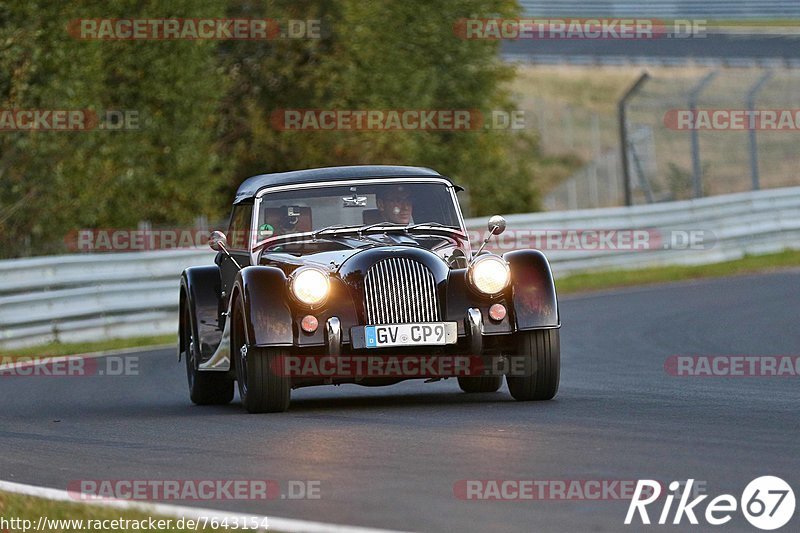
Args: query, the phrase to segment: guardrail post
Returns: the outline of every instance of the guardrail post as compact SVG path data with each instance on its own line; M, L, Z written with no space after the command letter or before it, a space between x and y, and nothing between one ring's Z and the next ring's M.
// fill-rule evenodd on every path
M618 112L622 166L623 184L625 200L625 205L629 206L633 205L628 154L628 135L627 130L626 107L629 99L638 92L643 85L650 77L647 72L643 72L637 80L625 93L619 101L618 106Z
M749 135L750 160L752 184L752 190L760 190L760 179L758 161L757 132L755 127L754 114L750 114L750 121L748 125ZM755 112L755 101L757 95L763 87L771 78L773 74L771 71L766 71L761 77L751 88L748 92L746 104L748 111Z
M702 185L702 171L700 157L699 136L699 132L696 126L697 104L699 97L705 89L717 75L717 71L713 71L708 74L690 91L688 105L694 123L691 129L691 148L693 175L694 198L699 198L703 196Z
M56 343L60 342L59 333L59 325L58 320L53 320L51 323L51 329L53 337L53 342Z

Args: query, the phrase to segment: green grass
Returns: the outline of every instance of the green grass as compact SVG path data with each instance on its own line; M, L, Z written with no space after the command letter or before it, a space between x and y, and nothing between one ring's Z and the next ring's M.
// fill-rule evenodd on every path
M94 342L74 343L52 343L38 346L16 349L0 349L0 356L7 357L19 356L29 357L34 356L38 357L72 355L129 348L153 346L168 344L177 344L177 334L169 335L130 338L122 339L112 339Z
M38 523L40 516L52 520L116 520L120 518L130 520L145 520L144 525L145 529L136 529L132 527L108 529L104 530L121 532L132 531L144 531L148 525L146 521L151 517L157 520L171 520L170 527L156 531L195 531L195 529L176 529L177 518L158 517L145 512L116 509L83 504L78 502L60 502L9 493L0 492L0 515L6 520L14 519L30 520L32 524L28 531L32 531ZM66 524L60 524L65 527L51 527L46 529L47 532L83 532L91 530L97 531L101 528L88 528L85 523L83 529L74 527L74 522L72 527ZM23 531L21 523L19 527L10 527L3 531ZM198 531L204 531L201 523ZM207 530L211 529L210 525Z
M754 256L746 256L741 259L708 265L659 267L637 270L621 270L576 274L557 280L556 285L559 294L565 294L678 281L729 276L762 272L800 266L800 251L785 251L780 253Z

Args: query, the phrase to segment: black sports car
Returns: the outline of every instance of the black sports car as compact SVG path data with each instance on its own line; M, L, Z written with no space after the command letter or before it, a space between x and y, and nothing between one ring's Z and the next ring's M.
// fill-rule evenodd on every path
M464 392L493 392L499 389L505 374L511 395L518 400L548 400L555 396L559 383L560 365L558 301L548 261L539 250L514 250L501 256L472 250L457 199L458 186L432 169L400 166L351 166L258 175L243 182L237 192L227 233L213 232L210 245L218 253L214 265L186 268L181 277L179 358L185 359L191 399L196 404L230 403L237 381L242 404L250 412L276 412L288 409L291 389L311 385L351 383L385 385L412 378L438 379L455 376ZM505 220L497 215L489 220L489 237L505 230Z

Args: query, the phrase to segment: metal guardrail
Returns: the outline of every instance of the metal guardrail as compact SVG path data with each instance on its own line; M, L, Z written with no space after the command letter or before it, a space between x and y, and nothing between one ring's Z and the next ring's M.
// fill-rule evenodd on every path
M800 5L794 0L615 0L561 0L557 2L550 0L520 0L525 16L552 17L617 17L638 18L651 17L674 18L701 18L730 20L753 19L780 19L800 17Z
M544 250L551 262L556 279L573 273L615 269L630 269L662 266L707 264L740 258L747 254L765 254L790 249L800 249L800 187L793 187L710 197L694 200L634 206L516 215L508 215L508 231L521 230L583 230L648 229L665 236L684 231L701 231L713 237L710 246L696 248L668 247L640 250L592 250L586 249Z
M15 348L56 341L73 342L174 333L177 328L178 280L181 271L188 266L211 263L214 254L209 250L192 249L118 254L83 254L0 261L0 347ZM733 194L686 201L617 208L511 215L507 217L509 235L524 230L652 229L666 234L674 230L703 230L716 236L714 246L702 250L665 248L636 251L597 250L546 250L557 279L574 272L686 264L703 264L738 258L746 254L770 253L787 249L800 249L800 187ZM467 220L468 228L477 235L485 235L486 218Z
M565 54L560 55L552 54L502 53L502 58L511 63L537 65L603 66L661 66L665 67L690 66L698 68L754 68L795 69L800 68L800 59L794 58L772 57L719 57L687 56L653 56L632 54L620 55L587 55Z
M56 341L68 342L167 334L177 331L178 277L185 267L211 263L215 254L209 249L193 249L134 253L82 254L0 261L0 347L14 348Z

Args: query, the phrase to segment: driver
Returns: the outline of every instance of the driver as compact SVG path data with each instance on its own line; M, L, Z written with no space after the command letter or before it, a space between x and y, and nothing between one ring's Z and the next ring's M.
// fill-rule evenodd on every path
M376 204L381 216L384 221L400 224L407 225L412 222L413 207L411 194L407 187L402 185L394 185L389 187L381 188L376 194Z

